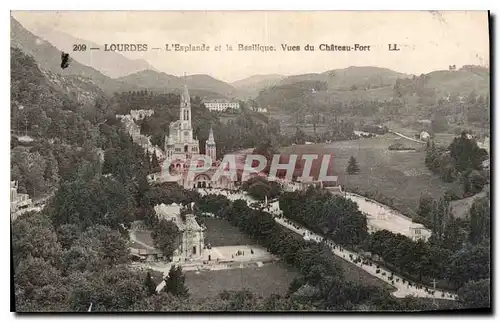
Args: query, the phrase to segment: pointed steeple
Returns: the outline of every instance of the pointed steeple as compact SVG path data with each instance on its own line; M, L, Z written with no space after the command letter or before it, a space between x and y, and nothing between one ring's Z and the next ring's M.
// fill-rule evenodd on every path
M185 106L183 107L188 107L188 106L190 103L190 97L187 84L187 80L186 73L184 73L184 86L183 91L181 95L181 108L183 104Z
M209 137L207 141L207 142L211 144L215 144L214 136L213 134L213 130L212 125L209 132Z
M205 154L211 158L212 162L215 162L216 160L216 145L213 133L213 128L211 127L210 129L209 136L206 142L205 143Z

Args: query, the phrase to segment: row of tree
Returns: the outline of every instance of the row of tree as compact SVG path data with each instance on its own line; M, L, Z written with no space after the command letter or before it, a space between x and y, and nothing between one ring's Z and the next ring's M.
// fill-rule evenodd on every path
M291 192L285 192L279 201L280 207L285 217L302 225L317 233L325 236L340 244L353 245L357 245L364 241L367 235L367 221L365 216L360 212L356 203L343 197L332 195L329 191L311 187L305 191Z
M490 216L489 197L477 200L471 208L469 226L464 221L451 217L449 202L445 198L438 201L422 202L419 212L422 217L429 218L434 227L432 236L429 242L415 241L401 234L395 234L385 230L367 234L365 216L359 212L356 204L339 196L333 196L327 191L311 188L304 192L285 192L280 200L280 207L283 211L284 216L340 244L356 247L381 257L383 263L409 279L420 281L429 284L433 277L445 281L444 287L458 289L468 282L489 278L490 274L489 221Z
M277 182L273 181L269 181L263 177L255 177L245 181L242 185L242 189L248 192L249 195L258 200L264 200L267 196L268 200L279 197L281 193L281 187Z

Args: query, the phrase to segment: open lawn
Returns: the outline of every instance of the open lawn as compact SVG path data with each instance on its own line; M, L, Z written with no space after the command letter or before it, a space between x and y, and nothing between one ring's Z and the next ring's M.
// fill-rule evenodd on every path
M479 193L470 197L459 200L451 201L450 203L452 210L453 215L457 218L466 219L469 215L469 211L473 203L478 199L482 198L486 196L486 193L487 192L483 191Z
M289 284L297 274L296 270L282 263L271 263L259 268L249 268L215 271L202 271L199 275L192 272L185 272L190 275L186 279L187 283L195 289L203 289L203 287L214 285L214 291L204 290L212 294L219 294L215 290L234 289L241 289L242 285L260 294L270 294L282 289L287 290ZM204 218L207 229L205 233L205 237L206 243L211 242L213 247L244 245L252 245L253 243L248 237L226 221L214 218ZM395 290L393 287L366 272L360 268L336 256L331 257L338 262L343 269L346 280L360 283L364 285L371 285L388 289L389 290ZM260 293L266 291L266 285L270 285L268 293ZM284 286L277 286L283 283L287 284ZM247 286L247 284L255 284L252 286ZM221 282L221 286L217 285Z
M244 234L239 231L237 227L233 226L228 222L224 220L216 218L204 217L201 221L205 224L206 228L205 234L205 244L211 244L212 247L225 246L248 245L254 244L254 242Z
M282 294L286 292L291 282L298 274L293 268L279 262L264 265L263 267L239 268L227 270L209 271L200 271L199 274L192 271L185 272L186 278L186 283L192 297L213 297L225 290L241 290L246 289L257 294L257 296L267 296L273 293L278 293Z
M392 134L350 141L342 141L325 144L304 145L281 148L281 153L331 153L333 157L333 170L339 177L340 184L350 189L359 189L360 194L370 194L373 199L391 199L388 205L393 207L410 217L415 214L422 193L429 193L435 198L439 198L450 186L428 170L424 164L425 154L420 143L415 143ZM350 156L355 156L361 171L355 175L347 175L345 170ZM418 148L418 151L388 151L388 146L398 142L410 147Z
M313 136L314 134L314 126L305 124L298 124L300 125L293 124L289 124L281 126L281 134L291 136L295 134L296 132L297 127L307 135L309 135ZM316 128L316 134L320 135L328 131L328 126L324 125L317 125Z

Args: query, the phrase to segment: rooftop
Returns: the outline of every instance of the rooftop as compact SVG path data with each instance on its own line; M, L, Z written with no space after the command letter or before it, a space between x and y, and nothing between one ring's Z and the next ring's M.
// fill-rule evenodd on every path
M157 215L161 218L174 222L180 231L190 230L199 231L203 230L199 224L197 223L195 218L193 214L186 214L185 219L182 218L181 213L183 206L175 203L168 205L162 204L155 205L154 209Z
M201 102L204 103L238 103L237 101L233 101L228 99L224 99L220 98L222 99L205 99Z

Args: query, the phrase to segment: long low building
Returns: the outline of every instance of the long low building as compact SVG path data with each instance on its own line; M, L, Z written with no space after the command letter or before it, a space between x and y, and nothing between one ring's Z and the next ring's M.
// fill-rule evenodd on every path
M225 99L214 99L212 100L205 100L202 102L207 109L211 111L220 112L225 111L229 109L238 110L240 107L239 102L229 100Z
M346 193L345 197L357 203L360 211L366 215L369 232L374 232L380 230L387 230L397 234L402 234L414 240L420 240L418 239L428 240L432 233L431 230L421 224L415 223L409 218L398 212L390 208L371 199L351 193Z

